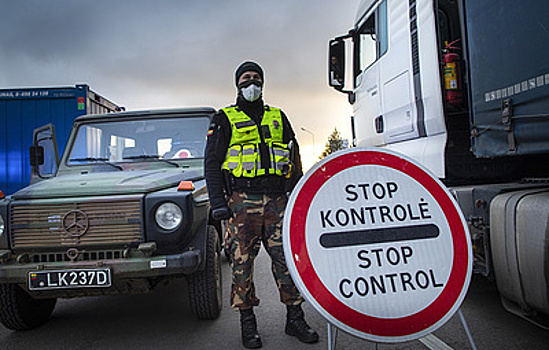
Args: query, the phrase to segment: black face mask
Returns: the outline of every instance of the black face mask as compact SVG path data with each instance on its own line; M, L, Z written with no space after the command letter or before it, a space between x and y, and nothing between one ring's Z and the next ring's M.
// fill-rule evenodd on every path
M239 89L245 88L253 84L257 86L262 87L263 83L262 82L258 80L252 79L253 80L248 80L243 82L238 85L238 89L241 90Z

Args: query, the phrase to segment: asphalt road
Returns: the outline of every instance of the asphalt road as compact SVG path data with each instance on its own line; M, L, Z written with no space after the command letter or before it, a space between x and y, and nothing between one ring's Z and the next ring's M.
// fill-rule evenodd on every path
M23 332L12 332L0 326L0 349L220 349L241 349L238 313L230 309L228 302L230 275L228 264L224 261L224 309L216 321L198 321L192 316L187 297L187 290L184 282L171 284L147 295L112 297L100 297L60 300L50 321L39 329ZM538 328L520 318L506 312L501 305L495 287L483 278L474 277L469 293L461 309L472 335L477 349L549 349L549 331ZM270 270L269 259L262 249L256 265L256 284L257 292L262 301L256 312L264 349L327 349L327 325L323 318L306 303L304 307L309 324L320 333L320 342L312 345L301 344L297 339L284 334L285 308L278 300L278 295ZM458 314L426 340L395 344L377 344L360 339L338 331L336 349L471 349L470 345Z

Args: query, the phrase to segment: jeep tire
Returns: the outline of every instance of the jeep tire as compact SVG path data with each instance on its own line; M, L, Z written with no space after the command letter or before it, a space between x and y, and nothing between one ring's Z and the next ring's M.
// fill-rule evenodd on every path
M25 330L29 330L40 326L46 323L50 317L55 307L57 298L43 299L36 299L31 296L24 290L16 284L0 284L0 321L6 328L18 331Z
M193 312L197 318L208 320L215 319L218 317L222 307L222 290L221 267L221 246L219 240L219 236L214 226L208 224L206 232L207 236L205 259L205 265L203 270L195 272L187 278L188 284L190 302Z

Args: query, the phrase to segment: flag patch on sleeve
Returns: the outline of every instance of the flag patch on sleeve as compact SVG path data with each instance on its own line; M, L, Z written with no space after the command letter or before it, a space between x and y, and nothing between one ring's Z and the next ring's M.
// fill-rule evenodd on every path
M213 135L214 131L216 127L216 124L215 123L211 123L209 127L209 129L207 135L208 137L212 135Z

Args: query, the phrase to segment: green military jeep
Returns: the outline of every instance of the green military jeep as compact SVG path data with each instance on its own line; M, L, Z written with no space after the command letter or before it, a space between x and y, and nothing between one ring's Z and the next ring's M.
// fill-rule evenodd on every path
M31 185L6 198L0 199L0 320L5 327L15 330L31 329L45 323L53 312L57 299L97 295L146 293L158 285L177 278L187 278L191 308L199 319L215 319L221 310L220 228L210 218L210 207L203 169L203 157L208 127L215 110L210 108L187 109L134 112L82 116L75 120L64 154L59 162L53 126L49 125L36 130L31 151Z

